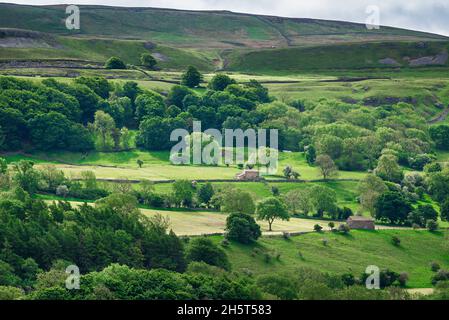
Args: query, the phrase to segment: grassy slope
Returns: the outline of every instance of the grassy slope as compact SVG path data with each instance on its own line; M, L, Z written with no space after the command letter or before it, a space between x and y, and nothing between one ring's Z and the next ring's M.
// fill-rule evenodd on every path
M218 167L210 166L198 166L194 165L186 166L177 166L169 164L169 152L154 152L136 151L116 152L112 153L90 152L86 157L82 153L78 153L59 151L56 152L36 153L30 158L17 155L9 155L5 157L10 163L25 158L33 160L38 160L39 165L50 163L54 164L69 175L78 176L81 171L90 170L95 171L97 178L110 179L119 179L123 178L134 179L166 180L175 179L233 179L237 173L242 172L235 166L227 167L223 165ZM301 173L301 178L307 180L315 180L321 178L318 168L309 166L306 162L303 154L297 153L282 153L280 156L278 174L277 178L282 177L282 169L289 164ZM362 172L349 172L341 171L338 178L343 179L361 179L366 174ZM137 159L143 160L144 164L142 168L138 168L136 163Z
M83 36L93 35L120 38L144 39L176 45L195 47L202 46L257 46L286 45L288 41L293 44L306 42L313 43L327 37L331 40L346 41L360 37L365 38L385 39L393 35L397 37L429 39L442 39L438 36L419 32L384 27L379 30L368 31L364 24L308 19L292 19L260 16L227 12L209 12L146 8L129 8L90 6L79 6L82 16L81 29L75 32ZM66 6L22 6L6 4L0 4L0 27L17 28L60 34L74 34L64 26L65 10Z
M118 56L124 61L129 64L140 65L140 56L144 53L152 53L161 58L158 63L161 68L178 70L183 69L190 65L193 65L204 71L209 71L215 69L211 59L212 53L208 56L203 54L196 50L192 49L180 49L164 46L158 46L153 49L145 49L145 41L135 40L90 39L66 37L58 37L57 40L59 46L50 48L0 48L0 60L16 59L23 60L31 60L52 59L54 60L73 59L97 62L102 63L112 56Z
M410 277L409 286L419 288L431 287L430 279L432 275L429 265L431 261L438 261L444 269L449 267L448 244L446 235L442 233L431 233L427 231L395 230L383 230L379 231L352 231L348 236L330 233L316 233L292 237L289 241L282 238L261 238L256 245L246 246L232 243L230 247L225 248L235 270L248 269L257 274L280 273L294 274L297 267L310 267L325 272L340 274L349 272L359 275L370 265L376 265L381 268L389 268L397 272L407 272ZM270 263L265 263L263 254L253 254L253 248L257 248L262 252L276 252L281 254L280 260L273 259ZM391 238L394 234L402 240L399 248L391 244ZM328 239L328 245L324 247L322 239ZM218 244L222 237L213 237Z
M267 73L278 72L291 72L329 70L341 69L344 70L371 68L382 68L391 69L392 65L386 65L379 63L379 59L390 58L395 59L402 67L407 65L403 58L408 57L413 59L425 56L432 56L448 50L448 42L428 42L425 47L421 47L415 42L395 42L355 44L357 43L330 46L326 45L302 48L301 47L252 51L248 52L240 52L236 51L228 56L228 60L227 69L245 72Z

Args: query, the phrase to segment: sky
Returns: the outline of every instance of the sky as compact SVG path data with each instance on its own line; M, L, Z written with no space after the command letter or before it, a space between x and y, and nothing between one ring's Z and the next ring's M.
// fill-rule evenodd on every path
M381 25L390 26L441 34L449 36L449 0L443 0L68 0L17 0L19 1L10 0L5 2L23 4L43 5L48 4L88 4L135 7L154 7L196 10L227 10L238 12L272 15L288 17L340 20L365 23L369 14L366 13L368 6L377 6L379 9Z

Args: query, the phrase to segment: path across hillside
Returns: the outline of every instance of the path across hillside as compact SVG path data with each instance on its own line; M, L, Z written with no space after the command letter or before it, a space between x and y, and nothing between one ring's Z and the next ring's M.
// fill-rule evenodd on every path
M445 121L449 114L449 108L448 106L445 110L436 117L428 121L429 124L436 124Z

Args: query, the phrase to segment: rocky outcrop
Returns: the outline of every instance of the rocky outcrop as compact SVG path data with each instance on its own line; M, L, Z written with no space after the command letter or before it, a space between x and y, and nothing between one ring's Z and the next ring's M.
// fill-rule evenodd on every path
M443 52L435 56L428 56L415 59L410 59L409 64L412 67L422 66L435 65L444 65L447 63L449 56L447 52Z

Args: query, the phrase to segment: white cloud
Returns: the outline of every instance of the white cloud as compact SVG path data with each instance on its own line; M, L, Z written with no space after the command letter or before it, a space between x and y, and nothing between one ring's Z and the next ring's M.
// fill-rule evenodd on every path
M365 22L366 17L365 8L370 5L378 5L381 11L381 24L385 25L449 35L449 24L447 23L449 15L449 1L445 0L317 0L313 1L307 0L70 0L28 0L16 1L10 0L9 2L24 4L74 4L97 4L115 6L159 7L196 10L227 10L241 12L304 18L315 18L361 22Z

